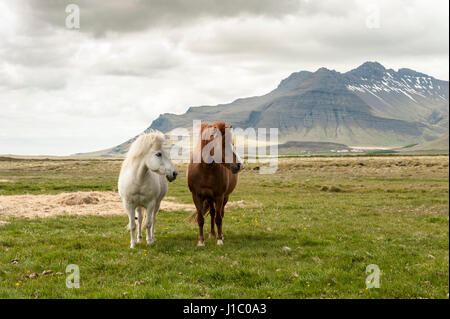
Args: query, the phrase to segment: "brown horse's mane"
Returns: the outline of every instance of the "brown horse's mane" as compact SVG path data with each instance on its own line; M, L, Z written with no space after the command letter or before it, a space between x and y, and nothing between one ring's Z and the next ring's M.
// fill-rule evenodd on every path
M214 139L214 138L209 137L205 140L203 134L205 130L210 128L214 128L218 129L221 133L222 137L222 151L224 155L225 137L226 129L231 127L232 126L227 126L225 122L221 121L216 121L218 122L208 123L201 123L200 142L201 147L200 152L202 152L204 147ZM217 164L217 163L212 162L214 163L208 164L203 162L203 158L201 158L201 162L206 165ZM228 167L230 165L228 165L222 161L221 165ZM210 154L213 155L214 153Z
M222 136L225 136L225 129L227 128L226 123L222 121L217 121L219 122L209 123L201 123L201 134L207 129L210 128L216 128L221 132ZM204 142L203 137L203 135L202 135L201 135L202 143L203 143ZM202 144L202 149L204 145ZM206 143L205 144L206 146Z

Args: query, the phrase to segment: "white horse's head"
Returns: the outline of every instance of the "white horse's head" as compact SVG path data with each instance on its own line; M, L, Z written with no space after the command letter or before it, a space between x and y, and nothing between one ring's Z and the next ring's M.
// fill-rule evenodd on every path
M131 162L135 161L139 159L144 162L148 169L161 175L165 175L168 181L171 182L176 179L178 173L162 146L165 140L164 135L160 132L152 132L140 136L133 142L127 155L127 159Z
M164 150L161 148L159 149L150 149L145 159L147 167L152 171L157 173L161 175L165 175L168 181L171 182L176 179L178 173Z

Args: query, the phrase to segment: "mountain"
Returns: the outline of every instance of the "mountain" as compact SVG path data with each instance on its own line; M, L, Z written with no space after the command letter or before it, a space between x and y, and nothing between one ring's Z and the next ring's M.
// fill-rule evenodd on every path
M448 98L449 92L448 81L441 81L425 74L408 69L399 69L397 73L391 69L387 70L380 64L367 62L356 69L346 73L345 76L347 80L347 88L356 94L369 105L373 108L375 115L409 121L414 121L423 122L431 126L434 131L444 133L448 131L449 125L448 119L449 107L449 102Z
M150 128L167 132L177 127L189 127L195 118L209 121L222 119L238 127L278 127L281 141L320 141L335 142L353 145L378 146L400 146L414 142L422 142L436 138L448 130L448 82L435 79L430 76L407 69L394 70L385 68L377 62L367 62L357 68L343 74L323 68L313 72L304 71L291 74L288 78L284 79L274 91L262 96L240 99L229 104L213 106L190 107L184 115L163 114L151 124Z
M278 87L265 95L238 99L228 104L209 106L190 107L185 114L177 115L168 113L162 114L154 121L146 131L153 129L169 132L178 127L190 128L193 120L211 121L222 120L241 128L277 127L279 131L279 143L285 143L291 141L329 142L357 146L384 147L402 147L409 144L423 143L438 138L449 131L449 88L448 81L441 81L425 74L408 69L391 70L387 69L377 62L366 62L357 68L343 74L326 68L321 68L314 72L304 71L296 72L281 81ZM125 152L130 141L115 147L116 151ZM114 149L109 149L105 154L115 154Z

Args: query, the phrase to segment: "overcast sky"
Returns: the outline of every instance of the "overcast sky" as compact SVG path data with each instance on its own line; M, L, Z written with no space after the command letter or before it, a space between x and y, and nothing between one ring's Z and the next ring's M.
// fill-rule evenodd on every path
M327 1L267 0L150 0L146 1L130 0L79 1L49 0L1 0L0 5L0 154L44 154L63 155L98 150L117 145L147 128L160 113L183 113L189 106L212 105L229 102L237 98L263 94L275 88L281 80L293 72L304 70L314 71L322 66L342 72L355 68L366 61L378 61L386 67L395 69L407 67L448 81L449 57L449 0L398 0L394 1L346 0ZM80 29L66 28L66 6L72 2L80 7Z

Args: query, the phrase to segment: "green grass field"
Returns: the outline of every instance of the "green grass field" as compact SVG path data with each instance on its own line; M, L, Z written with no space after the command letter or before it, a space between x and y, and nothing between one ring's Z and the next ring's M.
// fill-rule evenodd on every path
M0 227L0 298L346 298L449 298L449 161L447 156L374 156L370 157L314 158L281 158L278 171L273 175L260 175L251 164L241 173L238 186L230 201L244 200L249 205L244 208L227 208L224 223L224 246L217 246L214 239L206 240L206 247L196 247L198 229L186 221L189 214L185 211L160 211L155 232L157 240L153 245L139 244L135 250L129 249L129 233L125 228L128 216L65 216L29 219L4 216L0 206L0 221L9 222ZM115 191L121 162L116 160L16 160L0 158L0 196L23 194L49 194L78 191ZM169 195L182 203L192 203L186 184L185 167L180 165L180 177L169 185ZM80 289L68 289L65 284L67 264L78 264L80 271ZM366 267L374 263L381 269L380 288L366 289ZM52 274L32 279L24 278L32 272L41 273L45 270L53 270Z

